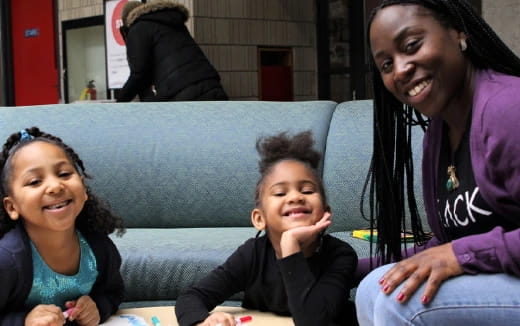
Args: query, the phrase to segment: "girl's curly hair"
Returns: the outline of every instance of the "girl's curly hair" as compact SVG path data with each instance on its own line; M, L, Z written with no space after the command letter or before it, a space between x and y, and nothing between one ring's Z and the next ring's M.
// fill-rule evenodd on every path
M281 161L290 160L294 160L306 164L315 176L318 183L319 189L324 205L327 203L326 196L322 180L318 172L318 167L322 156L321 153L313 149L314 141L311 131L305 131L290 137L287 132L283 132L277 135L259 138L256 143L256 148L260 156L259 167L259 171L261 175L257 183L255 197L256 206L260 206L260 200L263 181L270 173L275 165Z
M3 146L0 156L0 195L3 199L11 193L10 185L13 167L12 164L12 158L17 151L27 145L37 141L46 142L57 146L62 149L81 177L85 178L91 178L85 171L83 162L74 150L66 144L58 137L52 135L41 131L36 127L32 127L10 135ZM117 229L117 235L121 236L124 232L123 222L121 218L112 214L107 205L94 195L86 184L85 187L88 198L76 220L76 228L84 234L96 232L102 232L109 235ZM0 210L0 238L15 226L19 220L14 221L10 218L3 206ZM21 139L24 130L30 137Z

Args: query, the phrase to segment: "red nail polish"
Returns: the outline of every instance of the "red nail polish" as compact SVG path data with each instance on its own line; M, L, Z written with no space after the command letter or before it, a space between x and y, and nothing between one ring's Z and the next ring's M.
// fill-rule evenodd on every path
M387 284L383 287L383 291L386 292L387 292L388 288L389 290L389 285Z
M381 285L384 283L385 279L383 278L382 278L377 282Z
M428 297L426 296L422 296L421 301L424 305L425 304L428 302Z
M397 296L397 300L401 302L401 300L402 302L405 296L401 291Z

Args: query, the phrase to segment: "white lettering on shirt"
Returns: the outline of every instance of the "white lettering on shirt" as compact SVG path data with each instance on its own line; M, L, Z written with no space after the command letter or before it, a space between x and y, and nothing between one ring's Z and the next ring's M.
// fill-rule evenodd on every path
M470 222L475 224L476 220L474 213L486 216L492 215L492 212L483 209L478 207L473 203L479 191L479 187L475 187L473 193L469 197L469 191L464 192L464 197L461 193L457 196L453 204L453 209L447 199L444 212L445 225L447 228L450 224L450 220L453 226L467 226ZM466 208L468 215L463 219L459 218L457 214L457 206L460 204L466 204Z

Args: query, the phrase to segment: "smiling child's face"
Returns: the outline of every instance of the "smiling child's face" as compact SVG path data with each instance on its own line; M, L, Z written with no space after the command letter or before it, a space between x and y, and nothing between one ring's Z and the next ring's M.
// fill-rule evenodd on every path
M265 226L269 231L270 236L279 237L285 231L300 226L306 226L314 224L322 218L325 212L323 200L319 185L314 174L309 167L301 162L293 160L285 160L276 164L265 178L261 190L261 206L255 210L261 215L265 223Z
M10 178L10 188L9 195L3 199L4 207L12 220L23 218L25 228L29 234L34 231L52 231L50 232L69 230L74 228L76 218L82 210L87 198L86 190L81 177L63 150L56 145L41 141L36 141L21 148L12 155L12 174Z

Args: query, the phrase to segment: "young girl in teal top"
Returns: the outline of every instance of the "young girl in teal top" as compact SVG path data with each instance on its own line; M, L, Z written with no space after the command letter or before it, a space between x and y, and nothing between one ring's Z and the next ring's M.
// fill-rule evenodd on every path
M66 323L88 326L94 326L104 321L117 310L123 296L123 283L119 268L122 261L117 249L107 235L117 228L122 232L122 221L110 213L91 192L83 181L87 176L82 161L76 153L59 138L43 132L34 127L11 134L4 145L0 157L0 195L3 200L3 207L0 211L0 297L0 325L21 325L30 326L37 325L60 326Z

